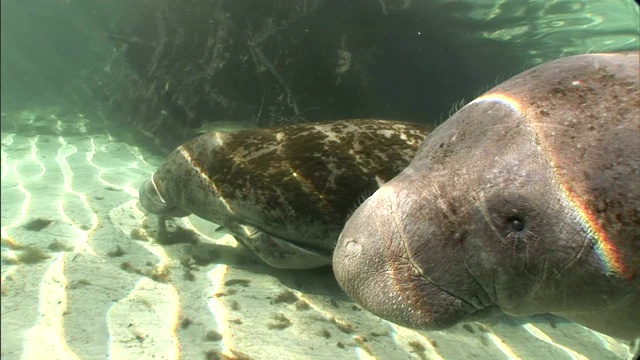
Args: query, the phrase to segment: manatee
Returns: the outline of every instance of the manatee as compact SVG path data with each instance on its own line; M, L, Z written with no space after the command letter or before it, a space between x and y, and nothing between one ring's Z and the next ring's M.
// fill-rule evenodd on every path
M640 125L639 52L571 56L546 63L515 75L462 108L429 134L408 167L363 202L346 222L333 255L333 269L339 285L367 310L394 323L423 330L443 329L464 321L480 321L496 314L519 316L553 313L608 335L628 340L640 336Z
M139 193L139 202L148 212L166 217L181 217L193 214L224 227L241 243L273 267L302 269L330 265L332 253L341 230L348 216L362 200L373 193L380 184L390 179L406 167L429 130L426 126L392 121L359 119L328 122L299 124L267 129L249 129L232 132L213 132L202 135L178 147L149 179L142 184Z

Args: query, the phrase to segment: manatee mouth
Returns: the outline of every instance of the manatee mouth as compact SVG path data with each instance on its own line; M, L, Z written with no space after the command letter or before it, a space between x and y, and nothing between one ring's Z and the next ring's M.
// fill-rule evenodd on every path
M435 330L445 329L456 324L466 318L477 309L467 306L467 302L445 290L440 286L424 277L420 273L404 256L374 270L369 267L372 261L366 259L356 239L346 236L340 238L339 243L333 258L334 272L340 286L365 309L382 318L400 325L418 329Z
M139 201L143 208L150 213L157 215L171 217L183 217L191 214L176 205L168 204L160 193L155 183L154 177L154 173L150 179L146 180L141 186L139 190Z

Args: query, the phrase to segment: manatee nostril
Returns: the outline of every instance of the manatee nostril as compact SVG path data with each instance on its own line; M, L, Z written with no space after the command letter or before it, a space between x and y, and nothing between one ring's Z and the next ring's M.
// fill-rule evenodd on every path
M361 247L360 243L357 242L352 240L347 240L347 241L344 247L344 255L350 257L355 257L360 255L361 251Z

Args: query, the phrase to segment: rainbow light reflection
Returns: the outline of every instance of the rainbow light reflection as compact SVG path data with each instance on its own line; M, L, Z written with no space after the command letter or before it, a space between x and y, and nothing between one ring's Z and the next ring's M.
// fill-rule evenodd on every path
M603 227L599 222L592 210L587 207L578 194L571 191L566 185L559 173L554 156L554 153L547 144L545 137L540 124L532 121L528 122L533 137L539 141L539 151L549 164L554 173L555 181L561 190L562 202L569 206L579 223L582 229L596 245L596 252L606 273L613 275L623 275L626 270L619 253L614 245L608 237ZM484 102L497 102L507 106L517 113L530 119L527 115L528 109L516 98L504 93L488 93L472 101L468 106L475 103Z

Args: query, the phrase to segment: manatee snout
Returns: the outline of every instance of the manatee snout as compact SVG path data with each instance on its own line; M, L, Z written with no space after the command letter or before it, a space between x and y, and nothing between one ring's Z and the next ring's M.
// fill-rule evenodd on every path
M346 224L341 234L333 256L333 267L337 281L346 292L366 309L383 318L398 324L415 328L434 330L447 328L484 309L486 301L465 299L465 290L453 289L463 276L456 272L455 259L443 257L437 250L428 246L415 246L423 243L408 241L415 233L428 227L429 217L415 213L421 211L419 204L413 202L402 184L387 183L355 211ZM404 214L413 214L414 222L406 218ZM467 285L466 290L475 290L473 285ZM414 221L422 216L424 222ZM432 231L432 236L442 236Z
M167 202L165 198L160 194L158 189L154 184L153 176L144 182L139 189L139 201L142 207L151 214L170 217L183 217L188 215L191 213L184 210L179 207Z

